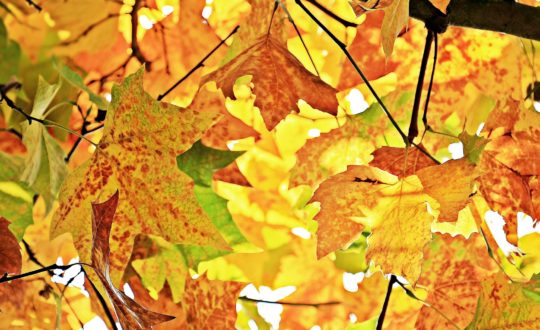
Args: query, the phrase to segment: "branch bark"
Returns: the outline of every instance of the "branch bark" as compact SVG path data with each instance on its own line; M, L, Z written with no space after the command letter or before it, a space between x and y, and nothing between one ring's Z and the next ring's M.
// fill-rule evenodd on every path
M430 28L437 32L443 32L447 26L460 26L483 30L487 30L505 33L528 39L540 40L540 7L534 7L520 4L512 1L496 0L452 0L448 6L446 15L441 12L431 4L429 0L410 0L410 7L409 5L410 16L425 22Z

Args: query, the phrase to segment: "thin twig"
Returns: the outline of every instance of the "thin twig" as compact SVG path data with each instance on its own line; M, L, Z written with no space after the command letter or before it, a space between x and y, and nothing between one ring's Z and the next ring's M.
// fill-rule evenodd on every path
M317 68L309 50L298 28L289 12L286 7L282 2L281 0L276 0L278 1L280 6L287 16L288 19L294 28L302 44L315 71L318 77L319 76L320 78L320 74Z
M110 19L116 17L118 17L123 14L117 13L109 13L108 15L97 21L91 24L87 27L76 37L70 40L67 40L60 43L61 46L67 46L77 42L83 37L89 34L93 29L102 24Z
M74 264L65 265L61 265L53 264L39 269L24 273L10 276L6 273L0 278L0 283L8 282L30 276L38 274L44 272L48 272L54 270L66 270L70 268L75 265L82 265L82 263L72 263Z
M30 0L26 0L27 3L31 6L35 8L36 10L41 11L42 11L42 7L34 2L35 1Z
M428 29L427 32L426 40L422 58L421 63L416 89L409 128L407 138L411 144L418 135L418 116L424 81L430 51L433 38L434 32Z
M146 70L150 70L151 63L148 61L142 53L138 43L137 37L138 27L138 11L141 5L141 0L135 0L132 10L130 14L131 16L131 45L132 55L142 64L147 63Z
M347 27L356 27L357 25L356 23L350 22L338 16L334 13L325 7L314 0L305 0L309 3L313 5L324 13L328 16L340 23L344 26Z
M374 89L357 64L352 56L348 51L345 44L336 37L319 19L315 17L313 13L306 7L301 0L294 0L303 10L318 26L324 30L327 34L338 46L346 56L357 72L360 76L387 116L392 124L396 129L402 138L405 144L409 145L407 137L401 129Z
M322 306L327 306L338 305L342 303L338 301L334 301L319 303L302 303L290 302L272 301L250 298L248 297L242 296L237 299L241 300L251 302L261 303L276 304L288 306L307 307L313 307L318 308Z
M377 322L377 326L376 328L377 330L381 330L383 329L383 325L386 313L390 299L393 287L393 284L397 282L397 279L395 275L391 275L388 286L385 298L382 309Z
M160 101L185 80L198 69L204 66L204 62L216 51L234 34L238 31L239 27L240 26L236 26L228 36L224 39L217 45L204 57L188 72L164 93L158 96L157 100Z

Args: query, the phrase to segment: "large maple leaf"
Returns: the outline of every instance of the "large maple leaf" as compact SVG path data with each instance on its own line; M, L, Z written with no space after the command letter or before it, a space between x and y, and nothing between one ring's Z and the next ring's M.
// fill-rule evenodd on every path
M424 246L431 240L430 226L435 217L428 212L426 201L433 206L438 206L435 200L423 192L422 184L416 175L410 176L400 180L390 173L369 166L349 166L347 171L334 176L322 183L311 201L321 201L321 210L315 218L319 224L317 235L318 239L317 254L319 258L351 242L366 225L371 227L372 233L368 240L368 251L366 257L382 267L384 272L406 276L413 283L419 278Z
M123 85L113 87L113 99L107 115L103 137L91 159L70 174L61 189L58 209L52 221L51 232L52 238L71 231L82 260L89 260L91 235L91 203L106 199L119 189L121 195L112 230L112 242L111 267L113 280L119 279L132 251L134 237L140 233L160 236L171 242L196 245L203 245L226 248L225 242L199 204L193 192L194 182L176 167L176 156L189 149L194 142L199 139L206 128L215 122L220 114L210 111L203 112L198 109L214 109L204 102L214 102L210 94L193 102L190 109L182 109L172 105L155 101L142 89L143 70L125 79Z

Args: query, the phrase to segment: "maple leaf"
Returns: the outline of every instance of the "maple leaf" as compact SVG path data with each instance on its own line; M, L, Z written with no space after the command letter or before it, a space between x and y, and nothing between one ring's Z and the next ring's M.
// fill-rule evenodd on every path
M21 269L22 262L21 258L22 258L18 242L16 238L10 230L8 229L9 221L2 217L0 217L0 240L1 244L0 253L1 256L0 261L0 274L14 273L16 274L20 273Z
M411 175L424 168L435 165L434 161L421 152L416 148L405 148L407 149L384 146L374 151L372 154L374 158L368 165L376 167L398 176L403 177Z
M492 329L496 328L522 330L537 328L540 326L540 300L538 290L538 284L535 280L531 283L513 283L509 281L505 274L499 272L491 278L483 282L479 299L475 315L473 320L466 329Z
M468 160L464 158L459 160L451 160L443 164L428 167L418 170L416 173L424 187L424 192L437 200L440 204L439 208L440 212L438 219L439 222L452 222L457 221L459 212L466 206L473 191L474 180L478 175L475 170L474 165L470 164Z
M371 227L372 233L368 240L368 250L366 258L380 265L384 271L405 276L413 283L419 278L423 247L431 240L430 227L434 217L428 212L426 202L437 205L435 201L423 192L422 184L416 175L401 180L387 172L367 166L349 166L347 171L332 177L322 183L311 200L321 202L321 210L315 218L319 224L317 235L318 239L317 250L318 257L322 257L353 240L367 224Z
M119 193L117 192L108 200L99 204L92 204L92 232L93 240L91 261L97 275L104 287L112 303L114 309L119 321L123 328L128 329L151 329L154 325L168 321L175 317L153 312L140 305L121 291L116 288L112 282L109 271L110 267L110 251L109 240L115 213L118 205Z
M435 329L450 328L455 325L462 329L472 321L483 281L498 270L496 263L490 258L485 242L479 234L474 234L468 239L459 236L453 237L446 235L436 235L426 252L424 256L425 260L419 284L429 289L426 301L430 306L423 306L418 317L416 324L417 329Z
M256 40L256 42L224 66L205 77L203 81L216 81L217 85L223 90L225 96L234 97L233 88L237 79L246 75L251 75L254 86L254 92L257 97L255 104L260 110L268 129L272 129L292 111L298 111L297 103L300 98L315 108L331 114L337 114L337 101L335 95L336 91L331 87L305 69L302 65L292 54L270 35L265 35Z
M188 275L186 279L186 289L181 304L185 313L186 325L187 329L207 329L210 327L218 329L233 329L236 318L236 303L239 293L243 288L244 284L237 282L211 281L204 275L195 280Z
M71 232L82 259L88 260L91 236L89 223L91 212L90 203L105 198L120 189L124 197L120 200L112 231L111 271L113 279L118 280L128 260L133 246L133 238L140 233L160 236L173 243L205 245L226 249L227 245L197 201L193 191L193 180L176 168L175 157L184 152L201 136L203 131L220 116L216 113L199 111L216 99L195 99L190 109L182 109L169 104L156 102L142 90L143 71L139 70L136 74L126 78L124 84L113 88L113 99L107 114L103 137L92 158L70 174L62 188L59 199L60 205L52 220L51 235L55 237L65 232Z

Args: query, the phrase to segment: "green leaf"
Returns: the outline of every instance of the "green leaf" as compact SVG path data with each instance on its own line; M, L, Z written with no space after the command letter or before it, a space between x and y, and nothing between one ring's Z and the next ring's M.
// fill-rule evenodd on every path
M211 187L212 178L214 171L225 167L231 163L244 152L224 151L207 147L206 148L199 139L188 151L177 157L177 164L180 170L181 170L192 178L197 186Z
M84 83L83 79L80 75L73 71L67 66L62 64L57 61L54 61L53 64L56 69L61 76L63 78L72 85L84 91L89 94L90 101L97 105L101 109L107 109L108 103L103 97L91 91Z
M0 83L4 83L9 81L11 77L18 74L19 68L19 63L21 54L21 50L18 44L8 38L7 31L5 26L2 20L0 18Z
M34 193L30 190L26 184L19 182L18 176L22 169L22 160L14 157L12 157L0 152L0 217L3 217L10 221L9 228L19 241L21 240L27 227L33 223L32 211L33 205L33 197Z
M25 169L21 176L21 180L25 182L44 198L47 206L47 212L50 210L62 183L67 171L64 159L64 153L60 146L48 132L42 124L35 122L30 123L26 122L22 124L23 130L23 142L27 149L27 156L25 160ZM61 87L61 84L48 84L45 80L40 78L31 115L42 120L46 115L47 109Z
M464 154L467 159L473 164L477 164L479 160L480 156L482 152L489 140L479 136L475 135L470 135L464 131L458 137L463 144Z
M214 192L211 187L213 173L217 170L227 166L243 153L241 152L226 151L210 148L205 146L198 140L189 150L177 157L177 164L180 169L194 180L195 184L194 192L198 202L225 239L229 245L233 247L235 251L244 252L258 250L244 236L234 222L230 213L227 207L227 200L221 197ZM231 252L203 246L189 246L185 245L180 247L190 267L196 267L199 262L225 255Z

